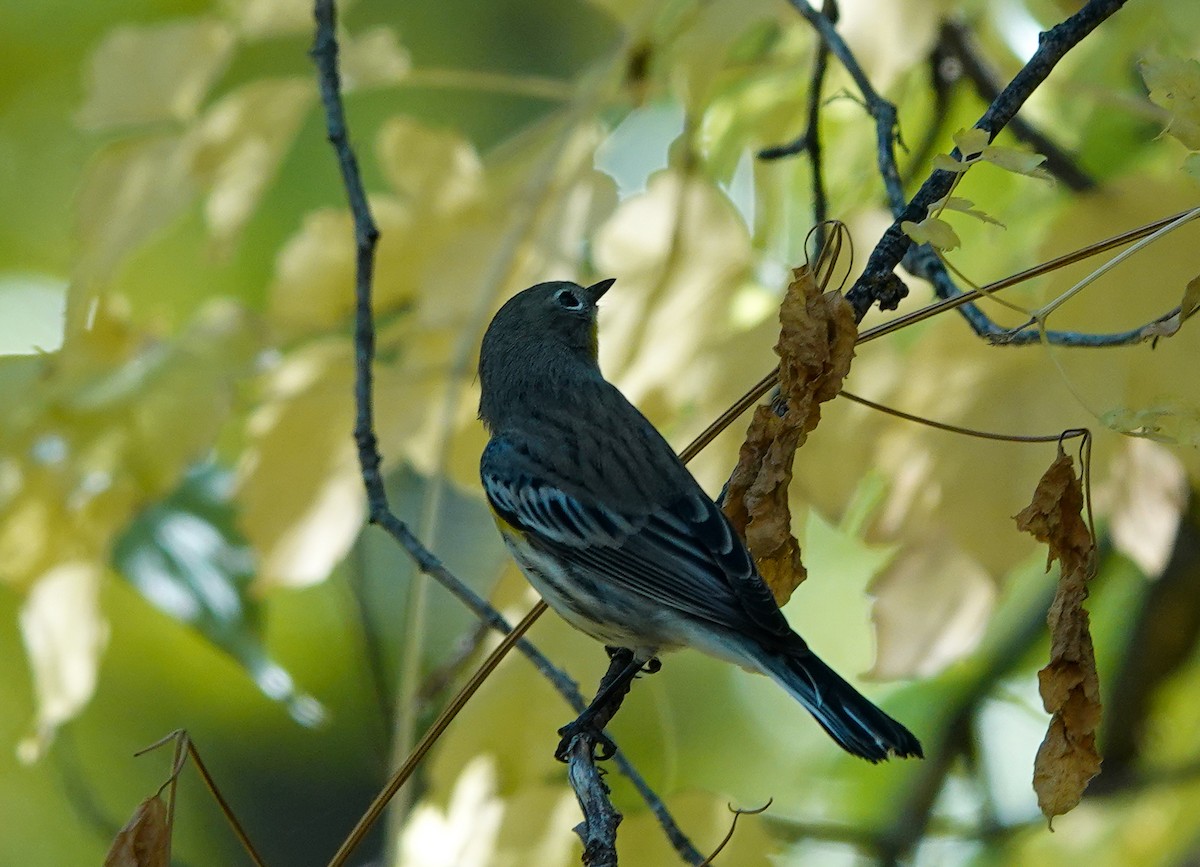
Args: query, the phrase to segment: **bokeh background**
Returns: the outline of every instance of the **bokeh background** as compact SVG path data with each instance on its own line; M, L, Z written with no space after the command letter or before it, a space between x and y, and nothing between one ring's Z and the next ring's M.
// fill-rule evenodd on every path
M310 67L311 7L295 0L114 0L105 4L3 3L0 49L0 784L0 864L99 865L117 828L168 775L169 755L132 752L185 727L270 865L323 864L417 735L495 640L364 519L352 438L352 234ZM718 864L1192 864L1200 857L1200 665L1200 515L1194 505L1200 399L1193 328L1151 345L1099 350L989 348L952 314L861 348L846 387L914 414L991 431L1039 435L1086 424L1098 432L1092 466L1102 557L1091 604L1104 701L1104 769L1081 806L1046 830L1029 783L1045 722L1035 682L1049 652L1043 617L1054 587L1041 551L1013 525L1055 447L967 440L835 400L798 458L792 505L809 575L785 611L821 654L922 737L928 760L871 767L841 754L798 706L767 681L685 652L637 684L612 730L701 851L715 848L731 821L727 806L772 808L742 822ZM754 154L803 132L816 38L791 8L778 0L356 2L341 4L343 66L350 123L383 237L376 280L379 432L395 509L450 568L515 620L534 602L500 546L478 490L475 353L490 314L515 291L541 279L618 277L601 314L602 367L680 448L772 366L776 305L813 222L810 169L804 156L766 163ZM1185 0L1134 0L1066 59L1023 111L1094 183L1049 183L982 165L959 188L1006 228L950 216L964 242L951 261L979 284L1200 202L1179 131L1200 91L1200 66L1182 67L1176 116L1149 99L1138 65L1200 53L1200 6ZM570 709L523 659L513 656L463 712L353 864L562 865L577 863L576 806L552 750ZM842 0L840 28L877 89L899 105L902 168L910 193L986 104L944 42L947 21L970 29L982 59L1005 81L1036 48L1037 33L1079 8L1069 0ZM886 225L871 124L846 73L832 62L820 108L831 215L847 222L859 251L850 278ZM1143 251L1055 314L1051 326L1089 332L1135 328L1174 306L1200 267L1194 226ZM190 770L180 784L174 861L195 867L248 863ZM623 864L673 864L663 833L628 784L613 773ZM548 615L531 637L588 690L605 666L602 649ZM742 421L695 460L696 474L714 494L734 464ZM1094 261L1009 291L1012 303L1036 307L1087 275ZM931 296L913 281L909 309Z

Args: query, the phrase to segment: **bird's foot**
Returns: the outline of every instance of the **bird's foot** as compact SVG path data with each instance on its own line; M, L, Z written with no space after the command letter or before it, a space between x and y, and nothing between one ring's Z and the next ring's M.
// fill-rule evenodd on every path
M596 725L594 720L585 713L575 720L558 729L561 739L555 751L556 759L564 763L568 762L571 750L576 738L583 738L590 746L592 760L601 761L610 759L616 754L617 748L614 742Z

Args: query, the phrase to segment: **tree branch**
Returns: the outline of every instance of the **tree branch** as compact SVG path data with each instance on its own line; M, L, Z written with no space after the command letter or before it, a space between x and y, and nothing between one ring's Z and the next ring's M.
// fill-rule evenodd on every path
M896 106L877 93L851 51L836 29L834 20L815 8L806 0L790 0L791 4L817 31L828 48L849 73L860 93L870 116L875 120L877 151L877 168L883 180L888 201L894 214L900 212L905 206L905 197L895 157L895 145L898 139Z
M558 756L568 763L568 775L584 817L575 830L584 844L583 863L589 867L613 867L617 864L616 835L622 816L611 802L609 789L603 779L603 773L596 765L596 748L615 750L615 745L602 731L620 707L633 679L623 677L634 662L633 651L621 648L610 650L610 665L599 686L596 698L575 722L559 730L564 735ZM582 722L590 712L587 723Z
M906 187L912 183L920 170L935 154L944 134L943 130L950 115L953 91L961 76L961 66L955 58L949 56L940 43L934 47L927 61L929 84L933 99L931 118L925 126L919 141L910 151L907 166L902 175L902 181Z
M1066 53L1124 5L1125 0L1090 0L1081 10L1041 35L1039 47L1033 56L989 106L974 126L988 132L992 139L1010 121L1028 98L1044 81ZM889 195L895 218L870 255L865 269L847 295L860 318L875 302L883 309L892 309L907 290L893 271L913 244L899 227L904 220L919 221L926 215L928 206L948 193L955 177L951 172L936 169L904 208L896 214L894 199ZM938 261L936 265L925 256L914 263L926 272L918 275L929 279L939 271L944 272L934 283L940 294L954 285Z
M806 151L809 159L812 178L814 227L816 248L813 258L817 258L824 247L826 238L826 223L828 219L828 202L824 181L819 126L822 87L827 69L830 50L827 42L822 39L818 45L809 84L806 129L801 135L788 144L766 148L759 152L758 157L763 160L774 160ZM821 12L831 23L836 24L839 14L836 0L825 0Z
M963 22L948 20L943 23L938 44L948 58L952 58L960 64L962 72L971 83L982 100L991 104L999 95L1003 86L998 73L985 59L974 35ZM1096 181L1079 166L1074 158L1032 124L1017 115L1007 124L1015 136L1046 157L1044 168L1074 192L1086 192L1096 188Z
M391 511L380 467L382 462L374 427L373 394L373 364L375 352L375 327L371 300L375 255L379 234L371 211L346 122L341 92L336 35L336 0L315 0L314 13L316 28L311 56L316 66L328 140L334 148L354 225L356 252L355 291L355 394L356 416L354 433L368 505L368 521L381 527L408 553L420 571L434 579L461 601L487 626L505 635L513 628L495 608L445 567L440 560L419 541L407 525ZM619 771L628 777L660 824L669 840L685 861L696 865L704 860L670 814L665 805L622 752L614 757ZM575 682L525 638L516 646L579 714L587 705Z
M603 772L593 760L591 742L585 738L577 738L571 745L568 764L568 776L585 820L574 828L584 845L582 863L588 867L617 867L616 832L622 817L611 801L610 790L603 779Z

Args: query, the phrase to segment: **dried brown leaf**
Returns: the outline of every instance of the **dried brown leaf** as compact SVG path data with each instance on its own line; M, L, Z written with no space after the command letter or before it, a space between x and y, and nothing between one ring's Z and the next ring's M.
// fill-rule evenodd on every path
M169 867L171 834L167 808L161 797L156 795L142 801L127 824L118 832L104 862L104 867Z
M1088 614L1083 605L1088 595L1086 584L1093 571L1095 552L1094 539L1083 517L1083 486L1074 473L1072 459L1060 450L1057 458L1039 482L1030 505L1015 517L1019 528L1030 533L1049 546L1047 568L1057 558L1062 568L1056 594L1047 616L1051 637L1050 663L1039 672L1039 686L1046 711L1052 714L1051 724L1036 756L1033 782L1041 810L1050 820L1073 809L1079 802L1090 779L1100 771L1101 759L1094 740L1101 714L1099 687Z
M820 420L820 404L838 394L854 353L856 330L852 307L837 292L821 293L808 267L796 269L780 309L781 333L775 349L780 358L780 394L774 405L757 407L726 493L724 510L737 530L743 535L760 571L781 606L806 575L798 544L792 533L788 493L795 453Z

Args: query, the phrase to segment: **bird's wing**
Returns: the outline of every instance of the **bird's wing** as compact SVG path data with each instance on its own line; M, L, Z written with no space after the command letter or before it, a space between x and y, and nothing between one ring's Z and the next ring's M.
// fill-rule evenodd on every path
M526 534L531 542L589 568L628 590L661 604L729 628L746 627L748 620L771 635L786 637L792 632L744 546L718 507L696 486L665 505L649 506L640 514L623 513L595 500L578 486L548 484L525 455L516 455L511 444L495 437L484 452L480 475L490 504L504 521Z

